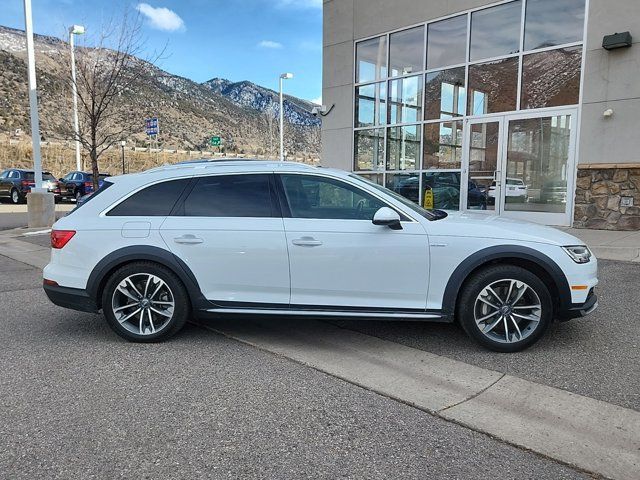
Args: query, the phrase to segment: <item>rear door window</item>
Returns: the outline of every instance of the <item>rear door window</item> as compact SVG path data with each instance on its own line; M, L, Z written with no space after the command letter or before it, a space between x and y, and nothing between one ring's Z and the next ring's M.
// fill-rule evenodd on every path
M177 214L185 216L210 217L271 217L276 216L276 210L271 189L271 174L247 174L243 175L222 175L202 177L198 178L191 191L184 201Z
M177 180L166 181L149 186L132 195L116 206L107 213L108 216L168 216L189 183L191 179L181 179ZM103 185L109 183L105 181Z

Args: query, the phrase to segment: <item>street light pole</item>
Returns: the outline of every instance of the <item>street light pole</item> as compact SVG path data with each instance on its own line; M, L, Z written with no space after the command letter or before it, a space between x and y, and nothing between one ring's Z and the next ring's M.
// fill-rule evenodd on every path
M284 161L284 113L283 90L283 80L293 78L293 73L282 73L279 78L279 95L280 133L280 161Z
M125 151L126 141L122 140L124 141L121 141L122 157L122 173L124 174L126 173L125 168Z
M31 0L24 0L25 22L25 28L27 48L28 70L28 78L30 113L30 119L32 136L35 183L36 190L43 192L42 166L41 159L40 137L38 107L34 49L33 32Z
M77 92L76 73L74 47L74 36L77 35L84 34L85 28L79 25L74 25L69 28L69 35L70 53L71 65L72 81L73 113L75 145L76 170L82 170L80 150L78 111Z
M43 185L42 164L40 142L37 90L34 47L31 0L24 0L25 28L27 49L28 79L31 130L32 134L33 161L35 186L27 196L27 214L29 227L50 227L55 221L55 210L54 195L48 192Z

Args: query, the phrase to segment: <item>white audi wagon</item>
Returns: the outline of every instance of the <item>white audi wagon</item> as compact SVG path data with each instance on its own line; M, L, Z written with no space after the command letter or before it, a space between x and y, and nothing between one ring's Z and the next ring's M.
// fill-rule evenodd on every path
M161 167L141 173L108 178L97 192L52 227L52 259L44 270L44 288L51 301L60 306L88 312L103 312L112 329L127 340L145 342L165 340L180 330L189 317L268 315L276 318L287 316L458 322L469 336L489 349L506 352L521 350L539 340L554 319L564 320L585 315L596 309L597 260L579 239L552 228L487 215L426 210L392 191L347 172L286 162L229 160L199 162Z

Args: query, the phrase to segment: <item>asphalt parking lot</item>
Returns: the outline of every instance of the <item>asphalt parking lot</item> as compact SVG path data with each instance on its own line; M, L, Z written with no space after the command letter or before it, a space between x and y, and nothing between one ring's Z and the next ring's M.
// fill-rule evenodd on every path
M0 359L0 476L4 478L248 478L509 478L556 479L590 477L554 461L501 442L296 363L191 325L169 343L144 345L124 342L109 330L100 316L69 311L50 305L40 287L40 271L0 255L0 317L2 321Z

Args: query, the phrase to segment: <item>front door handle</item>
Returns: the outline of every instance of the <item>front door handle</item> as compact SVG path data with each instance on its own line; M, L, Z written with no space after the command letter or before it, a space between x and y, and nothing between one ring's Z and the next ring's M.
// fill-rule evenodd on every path
M203 239L191 234L186 234L179 237L175 237L174 240L175 243L188 245L197 244L203 243L205 241Z
M323 242L315 239L315 238L307 236L303 236L303 237L296 239L292 240L292 244L299 246L305 246L309 247L320 246L324 243Z

